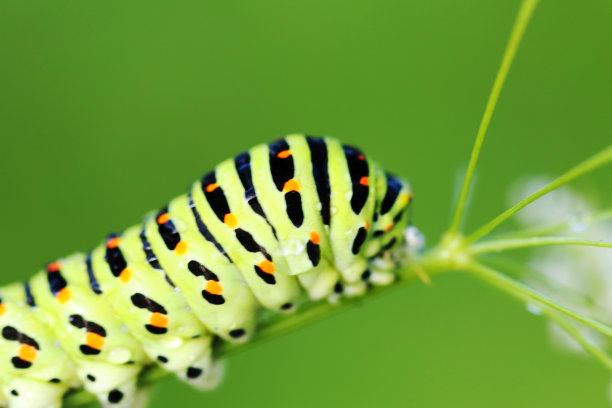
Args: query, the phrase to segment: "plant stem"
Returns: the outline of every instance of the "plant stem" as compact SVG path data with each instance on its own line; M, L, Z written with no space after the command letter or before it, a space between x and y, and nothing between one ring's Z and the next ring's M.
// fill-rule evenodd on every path
M528 238L504 239L493 240L470 246L469 251L473 255L492 252L500 252L512 249L543 246L558 245L575 245L597 247L612 248L612 242L587 240L573 237L530 237Z
M455 234L459 231L464 214L467 200L479 155L494 111L509 70L529 21L539 0L523 0L518 13L498 71L481 120L465 176L455 208L454 213L448 233Z
M570 231L574 225L581 224L588 224L600 221L604 221L612 219L612 209L608 208L600 211L578 215L567 220L556 224L542 226L504 233L496 236L496 238L518 238L531 237L556 233L562 231Z
M524 207L541 197L565 184L606 164L612 162L612 144L603 150L589 158L550 183L511 207L467 237L466 240L467 244L477 241L490 233L494 229Z
M529 300L549 307L590 327L607 336L612 337L612 327L608 326L576 312L562 305L542 294L520 283L509 278L503 274L493 269L475 262L464 265L466 271L503 291L523 301Z
M603 364L607 369L612 371L612 358L603 350L586 339L575 325L569 322L567 318L548 308L542 308L541 311L543 315L550 319L582 346L590 355Z

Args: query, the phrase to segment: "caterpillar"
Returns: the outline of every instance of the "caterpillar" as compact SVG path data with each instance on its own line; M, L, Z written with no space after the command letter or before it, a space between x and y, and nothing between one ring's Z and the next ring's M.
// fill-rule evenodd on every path
M370 287L391 284L396 279L393 271L407 254L406 236L413 194L407 182L387 172L357 149L331 138L290 135L272 143L260 145L223 162L191 186L188 192L146 216L143 222L120 233L111 233L93 250L57 259L26 281L0 288L0 365L1 405L13 408L60 407L67 390L82 387L95 395L103 407L137 407L146 404L146 391L138 387L137 378L144 367L157 364L193 386L206 390L218 385L224 366L212 357L213 341L247 342L257 330L258 317L265 309L277 313L293 313L303 302L332 301L365 294Z

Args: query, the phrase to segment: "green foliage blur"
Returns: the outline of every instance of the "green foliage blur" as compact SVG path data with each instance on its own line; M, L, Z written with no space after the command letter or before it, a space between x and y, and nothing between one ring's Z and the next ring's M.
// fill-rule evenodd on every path
M433 245L449 223L451 206L518 6L520 1L269 0L141 2L31 1L0 1L0 191L2 283L24 279L55 257L91 248L106 234L139 222L144 213L164 204L218 162L252 146L291 132L331 135L362 148L390 170L408 177L416 193L414 221ZM201 393L171 378L157 387L150 407L260 406L273 407L608 407L610 374L590 359L559 354L548 340L545 321L526 312L523 306L468 276L450 274L436 277L432 288L418 284L369 301L356 308L229 358L226 381L214 392ZM508 186L518 177L533 174L556 175L610 143L612 127L612 48L612 2L542 1L537 9L503 91L485 144L466 226L472 230L505 209ZM606 204L612 201L609 167L574 184Z

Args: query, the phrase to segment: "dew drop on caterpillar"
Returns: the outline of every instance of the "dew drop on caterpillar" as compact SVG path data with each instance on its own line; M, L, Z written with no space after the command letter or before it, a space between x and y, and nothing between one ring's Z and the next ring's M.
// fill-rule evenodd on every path
M323 301L339 302L344 298L363 295L372 287L391 284L401 257L407 256L404 236L413 195L406 181L388 173L357 148L343 145L335 139L291 135L270 144L257 146L222 163L157 212L147 215L141 224L109 235L91 251L57 259L25 282L0 288L0 350L12 359L0 363L3 393L10 407L60 407L65 391L83 386L106 407L140 407L147 398L136 382L143 368L156 364L201 390L215 387L221 378L222 364L213 358L213 340L247 342L257 330L259 314L266 310L281 314L292 313L306 302Z

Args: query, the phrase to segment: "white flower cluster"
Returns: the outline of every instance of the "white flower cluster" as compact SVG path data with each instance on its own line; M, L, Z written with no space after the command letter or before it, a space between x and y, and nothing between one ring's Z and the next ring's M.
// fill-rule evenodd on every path
M546 294L565 306L608 325L612 325L612 251L608 248L599 248L583 246L554 246L537 248L533 250L528 262L529 269L523 277L525 283ZM601 220L592 222L580 221L584 216L596 212L599 208L584 195L568 187L562 187L539 199L515 215L521 229L553 225L572 220L563 230L557 231L557 234L593 240L612 241L612 220ZM519 180L510 191L509 198L512 204L532 193L551 180L544 177L534 177L524 180ZM548 327L552 342L561 350L574 353L584 353L583 348L557 325L551 322ZM608 351L612 351L612 340L585 326L580 326L580 331L586 340Z

